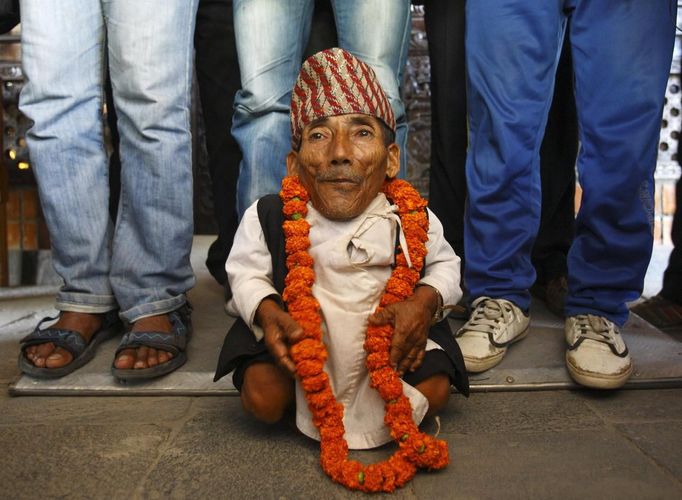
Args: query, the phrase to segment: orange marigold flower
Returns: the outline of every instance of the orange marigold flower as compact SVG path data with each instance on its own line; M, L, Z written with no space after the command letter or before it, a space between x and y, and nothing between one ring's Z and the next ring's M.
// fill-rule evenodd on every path
M367 337L375 337L373 336L379 337L392 338L393 334L393 329L392 325L388 324L383 324L381 325L372 325L368 326L367 331Z
M295 237L287 238L285 242L285 250L286 254L292 254L296 252L307 250L310 246L310 239L306 236L297 236Z
M312 287L315 279L315 274L312 268L308 267L299 267L289 270L285 279L285 285L288 285L293 282L301 281Z
M397 398L402 394L403 388L402 384L396 373L396 376L388 380L381 383L377 388L382 398L386 401L391 400Z
M366 338L364 345L365 349L368 353L373 352L388 351L391 344L391 340L386 338L376 337Z
M413 288L420 279L419 272L412 268L399 267L393 271L392 276L405 282L410 284Z
M371 492L388 491L393 491L386 488L387 485L385 484L381 469L378 464L371 464L366 466L364 472L364 476L363 491Z
M312 412L317 409L322 408L331 403L332 403L335 398L330 389L322 389L324 390L314 393L306 393L306 399Z
M301 295L292 300L288 304L288 309L292 317L296 320L301 315L306 315L315 312L319 310L319 302L312 296ZM303 316L303 320L307 316Z
M302 360L296 364L296 369L297 373L301 378L314 376L322 373L324 364L321 360Z
M317 392L325 388L329 384L329 380L328 375L324 372L317 375L306 377L301 379L301 385L303 389L306 393L311 392Z
M285 302L289 302L299 297L303 296L312 295L312 288L309 284L302 280L296 280L298 281L293 281L286 286L283 292L282 297Z
M402 298L403 300L412 294L413 290L413 286L400 279L396 277L391 277L388 281L386 285L386 292Z
M313 259L307 252L303 251L298 251L287 256L286 264L288 269L290 270L296 267L304 267L313 268Z
M300 217L305 217L307 214L307 205L304 201L294 198L284 203L283 210L284 215L288 218L296 220L296 214Z
M359 474L362 470L364 473L362 464L354 460L346 460L343 465L342 471L342 475L344 483L343 484L353 489L359 489L360 483L360 476Z
M367 355L366 364L369 371L371 371L387 366L390 360L390 356L388 351L384 351L380 352L372 352Z
M406 460L403 453L400 452L395 454L388 459L388 462L396 473L395 482L396 486L400 487L403 486L410 481L416 472L416 466Z
M400 251L402 252L396 254L395 259L396 257L396 267L402 267L406 268L407 266L407 261L404 252Z
M322 440L334 439L338 439L343 438L345 432L343 427L337 426L333 426L322 425L319 429L320 435Z
M384 367L370 372L370 385L378 390L381 385L391 383L395 380L399 378L395 370L389 366ZM387 399L396 399L400 396L400 392L399 394L392 398Z
M286 238L301 236L309 236L310 224L304 219L300 219L295 221L291 220L285 220L283 223L283 230Z
M290 347L290 353L295 363L308 359L324 361L327 359L327 352L324 344L320 341L309 339L304 339Z
M296 176L285 176L282 181L282 187L280 194L281 199L285 202L291 199L296 198L307 202L309 198L307 191L300 182L299 178Z
M392 304L400 302L404 299L394 294L386 292L382 297L380 301L380 306L385 307Z

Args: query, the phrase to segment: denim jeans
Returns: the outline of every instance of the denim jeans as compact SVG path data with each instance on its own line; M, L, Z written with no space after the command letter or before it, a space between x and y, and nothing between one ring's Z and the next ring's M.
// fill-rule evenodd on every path
M33 123L27 134L30 157L39 188L41 202L51 238L55 268L65 281L57 297L57 309L98 314L120 306L122 318L129 321L174 310L186 302L185 293L195 282L189 258L192 241L192 181L189 107L196 0L22 0L22 53L26 83L20 98L20 108ZM108 156L105 148L102 119L103 81L108 61L120 136L121 176L120 202L115 226L109 217Z
M576 221L576 235L568 255L568 291L566 315L591 314L602 316L622 326L629 314L625 303L639 297L652 247L653 213L653 181L662 112L675 35L675 8L666 0L564 0L556 3L543 0L477 0L466 3L466 52L470 138L466 169L469 196L465 219L466 281L473 299L484 296L509 299L525 310L530 306L528 290L535 280L530 254L540 221L541 191L539 152L552 95L555 71L568 16L575 80L575 94L581 147L576 166L583 193Z
M286 171L285 158L291 147L289 112L291 91L300 68L304 48L309 36L314 0L234 0L235 33L241 74L242 89L236 95L232 131L243 152L238 183L237 206L240 217L255 200L266 194L278 192ZM366 62L373 68L394 110L397 124L396 142L400 145L403 161L401 170L404 175L407 126L404 107L400 97L400 82L406 58L410 31L410 0L332 0L337 28L339 46Z

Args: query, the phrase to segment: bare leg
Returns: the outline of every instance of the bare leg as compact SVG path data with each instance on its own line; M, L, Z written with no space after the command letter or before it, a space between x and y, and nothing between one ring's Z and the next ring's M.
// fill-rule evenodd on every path
M294 380L274 364L262 362L249 365L244 374L244 380L240 395L244 410L260 421L271 424L279 421L286 410L294 401Z

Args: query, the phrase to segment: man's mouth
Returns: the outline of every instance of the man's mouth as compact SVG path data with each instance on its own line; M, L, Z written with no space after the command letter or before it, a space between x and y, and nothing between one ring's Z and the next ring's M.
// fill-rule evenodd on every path
M361 183L362 179L355 177L334 177L332 178L323 178L318 180L321 182L343 185L357 185Z

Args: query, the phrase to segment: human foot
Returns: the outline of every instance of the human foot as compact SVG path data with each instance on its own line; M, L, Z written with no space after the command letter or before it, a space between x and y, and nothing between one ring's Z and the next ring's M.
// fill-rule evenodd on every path
M184 364L187 358L185 350L187 345L188 338L191 333L191 307L187 304L171 312L137 320L123 337L116 353L112 368L113 375L120 380L147 379L157 377L171 372Z
M144 345L140 345L139 347L124 349L117 353L114 363L114 367L118 369L141 369L153 367L166 362L173 358L173 353ZM170 320L167 314L160 315L143 318L133 323L132 327L130 331L134 333L141 332L155 332L171 334L173 328Z
M85 343L89 343L91 338L102 326L104 314L94 314L64 311L60 315L56 323L50 326L49 329L70 330L79 334ZM62 347L58 346L53 342L46 342L28 346L25 350L25 357L32 362L34 366L41 368L59 368L67 365L73 361L73 354L69 351Z
M22 348L18 361L19 369L26 374L38 378L48 379L63 377L88 363L94 356L97 346L105 340L117 334L121 329L122 324L118 316L118 311L114 310L101 314L93 314L73 312L61 312L57 321L46 328L42 324L53 319L47 318L40 322L34 331L21 340Z

